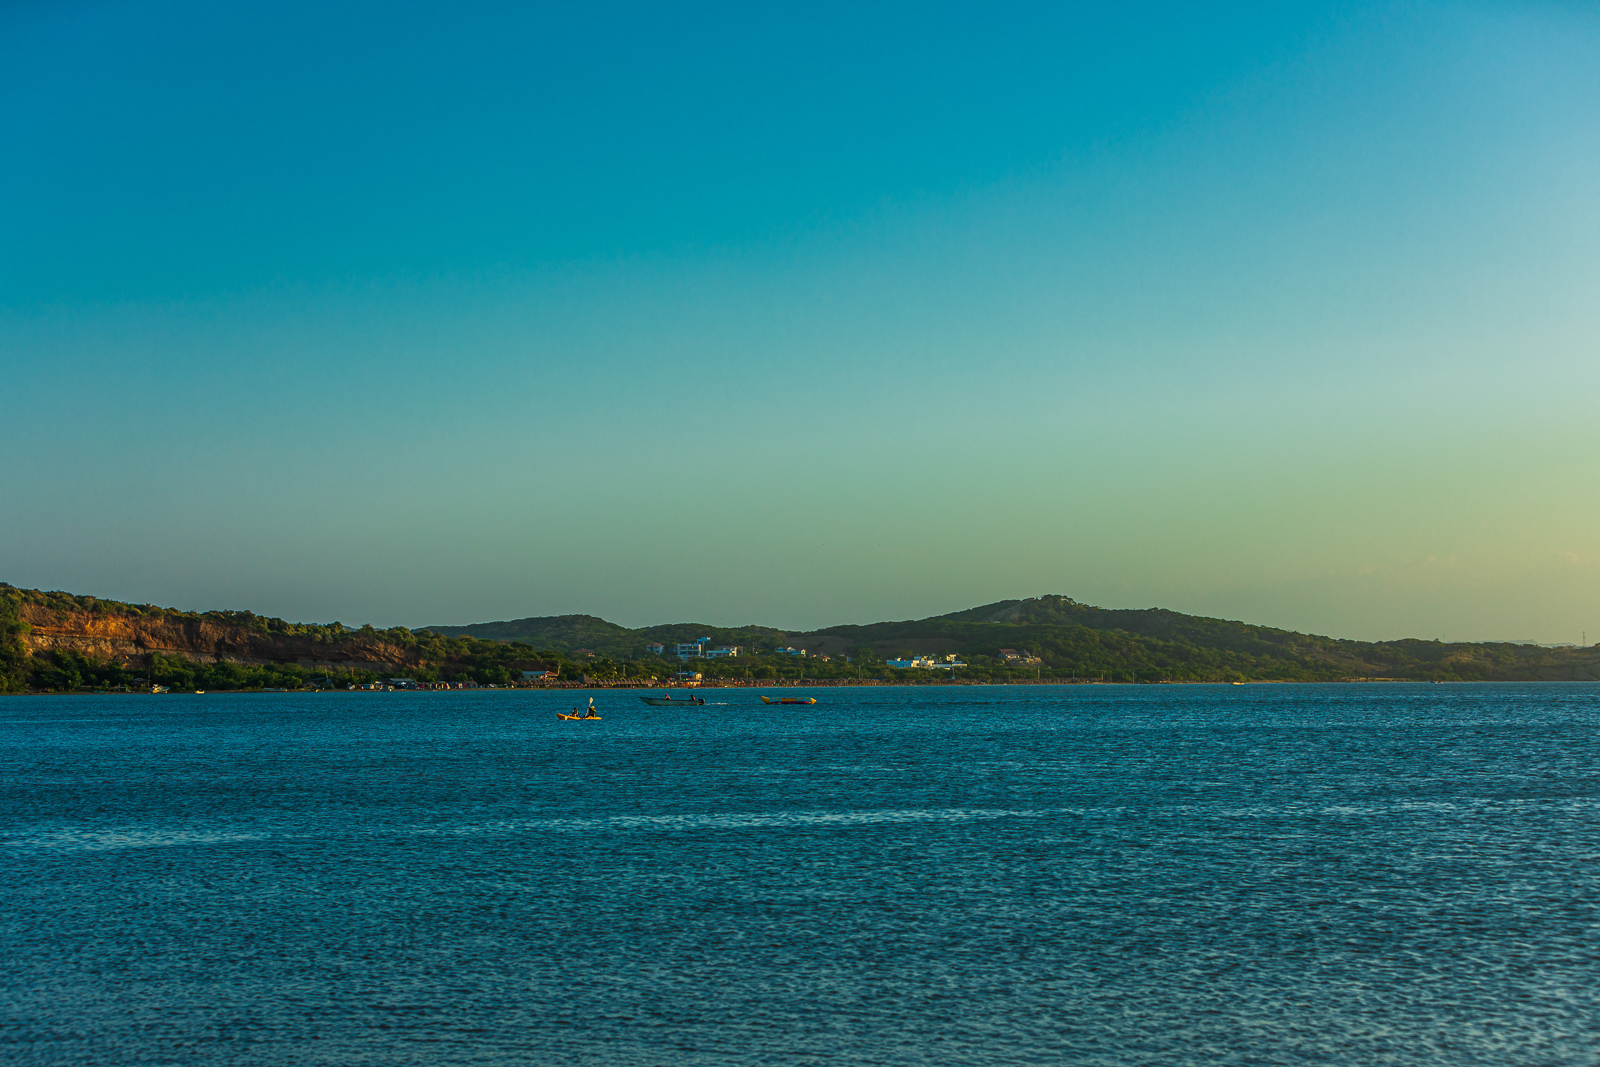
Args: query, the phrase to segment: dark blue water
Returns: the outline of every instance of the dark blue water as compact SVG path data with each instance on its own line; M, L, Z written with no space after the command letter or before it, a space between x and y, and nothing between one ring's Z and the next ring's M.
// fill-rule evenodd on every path
M647 708L629 694L602 694L603 723L557 722L571 695L535 693L365 694L0 698L0 1059L12 1064L689 1064L1595 1064L1600 1047L1600 685L1553 684L860 689L819 691L817 707L776 710L736 692L700 711Z

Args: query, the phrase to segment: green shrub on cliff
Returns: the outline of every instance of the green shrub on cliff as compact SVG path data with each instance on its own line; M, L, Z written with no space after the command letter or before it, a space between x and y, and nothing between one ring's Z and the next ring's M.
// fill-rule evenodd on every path
M29 629L27 624L20 621L17 614L18 598L12 596L13 589L0 590L0 692L21 692L27 689L27 653L21 636Z

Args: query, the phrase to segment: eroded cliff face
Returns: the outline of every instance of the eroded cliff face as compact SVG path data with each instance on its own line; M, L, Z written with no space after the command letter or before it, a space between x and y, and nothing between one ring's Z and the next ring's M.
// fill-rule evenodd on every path
M53 650L73 650L95 659L131 666L147 663L150 652L180 655L201 662L232 662L244 664L295 664L311 668L381 671L418 665L414 650L385 641L380 634L354 633L335 641L265 633L247 626L207 618L138 616L82 611L62 611L35 604L24 604L18 613L32 629L22 637L31 654Z

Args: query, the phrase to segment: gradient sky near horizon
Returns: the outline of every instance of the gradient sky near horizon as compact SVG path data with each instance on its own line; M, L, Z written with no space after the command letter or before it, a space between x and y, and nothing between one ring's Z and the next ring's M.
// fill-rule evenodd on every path
M1600 8L1586 3L644 5L19 3L0 8L0 581L188 608L241 607L292 619L413 626L583 612L631 625L686 620L799 628L929 615L1044 592L1115 607L1157 606L1353 638L1600 639Z

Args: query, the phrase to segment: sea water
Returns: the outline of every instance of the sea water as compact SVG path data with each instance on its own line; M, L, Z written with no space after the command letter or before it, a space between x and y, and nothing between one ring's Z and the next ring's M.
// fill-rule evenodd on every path
M764 707L754 691L709 690L703 709L649 708L625 690L595 693L602 722L559 722L572 692L238 694L0 698L0 1059L13 1064L399 1065L1070 1064L1594 1064L1600 1051L1600 686L1577 684L824 688L815 707Z

